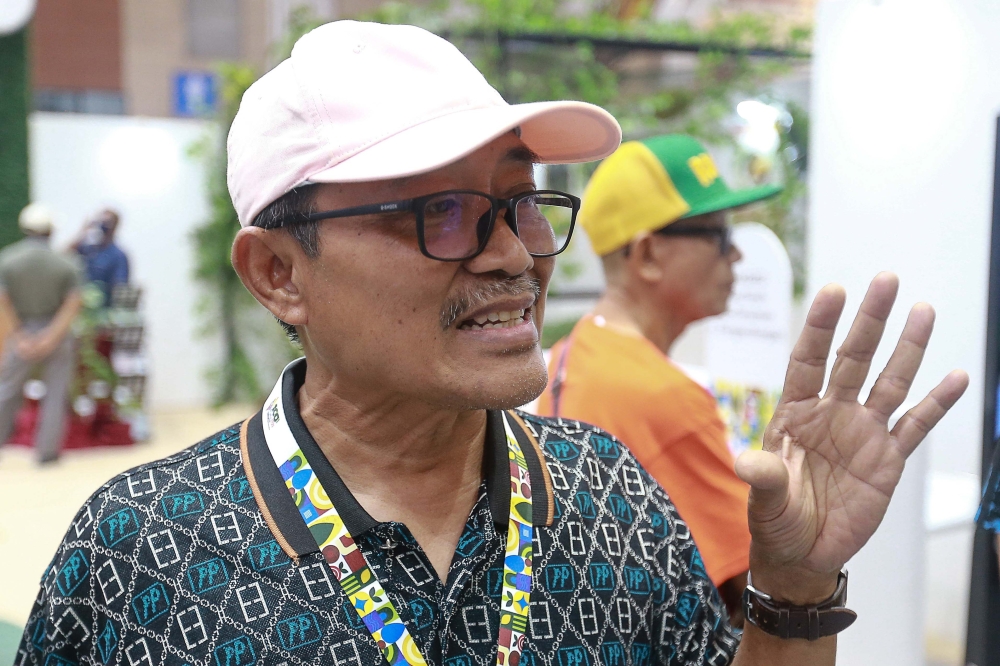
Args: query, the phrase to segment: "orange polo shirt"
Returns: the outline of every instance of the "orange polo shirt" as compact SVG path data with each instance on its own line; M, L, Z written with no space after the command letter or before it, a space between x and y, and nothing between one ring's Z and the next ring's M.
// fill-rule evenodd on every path
M596 324L594 318L588 315L575 326L571 335L554 345L549 370L550 384L537 403L540 415L560 416L590 423L610 432L625 443L648 472L662 485L689 527L701 553L708 574L716 585L748 570L750 538L747 520L748 486L735 475L733 457L727 446L725 428L711 394L687 376L645 337ZM563 380L560 391L558 415L553 405L552 386L568 339L570 347L563 361Z

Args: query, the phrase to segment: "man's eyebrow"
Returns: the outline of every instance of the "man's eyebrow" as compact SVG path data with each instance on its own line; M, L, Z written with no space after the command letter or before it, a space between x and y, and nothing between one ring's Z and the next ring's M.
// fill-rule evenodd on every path
M508 163L510 161L523 163L527 165L533 165L541 163L541 159L539 155L526 146L516 146L507 152L501 160Z

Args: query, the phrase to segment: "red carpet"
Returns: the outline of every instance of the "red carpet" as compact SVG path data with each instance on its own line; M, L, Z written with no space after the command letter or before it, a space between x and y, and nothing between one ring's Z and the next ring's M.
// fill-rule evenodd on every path
M67 420L67 426L61 450L88 448L104 446L127 446L132 444L129 425L118 420L110 403L98 403L96 413L87 417L82 417L71 411ZM32 446L39 409L39 402L26 399L17 417L13 433L8 443L13 445Z

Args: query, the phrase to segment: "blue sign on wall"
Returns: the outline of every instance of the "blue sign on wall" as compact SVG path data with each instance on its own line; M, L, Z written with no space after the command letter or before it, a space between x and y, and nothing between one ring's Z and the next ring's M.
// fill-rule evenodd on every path
M173 98L173 111L176 116L195 117L210 115L215 109L216 99L216 81L213 73L202 71L180 71L174 75Z

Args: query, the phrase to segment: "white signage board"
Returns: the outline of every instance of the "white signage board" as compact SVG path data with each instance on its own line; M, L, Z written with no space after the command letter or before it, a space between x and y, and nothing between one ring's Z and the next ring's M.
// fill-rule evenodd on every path
M743 254L743 259L733 266L736 280L726 313L707 322L704 363L712 377L766 390L781 390L790 351L790 326L792 291L792 274L790 260L780 240L769 228L757 223L736 225L733 232L733 241Z

